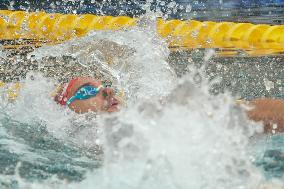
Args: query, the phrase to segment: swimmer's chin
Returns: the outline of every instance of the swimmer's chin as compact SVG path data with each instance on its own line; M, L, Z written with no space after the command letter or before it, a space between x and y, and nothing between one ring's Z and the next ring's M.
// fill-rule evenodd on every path
M107 111L108 112L110 113L117 112L121 109L120 108L119 104L114 104L110 106Z
M109 108L108 107L107 112L111 113L119 111L121 107L122 103L121 99L120 99L116 97L114 98L110 101Z

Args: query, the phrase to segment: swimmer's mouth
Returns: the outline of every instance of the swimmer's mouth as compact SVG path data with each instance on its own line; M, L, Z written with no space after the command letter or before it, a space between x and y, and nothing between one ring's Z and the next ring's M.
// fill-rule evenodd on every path
M118 106L120 104L117 102L115 102L110 105L112 106Z
M119 101L115 99L113 99L113 100L110 104L111 108L113 106L118 106L119 105Z

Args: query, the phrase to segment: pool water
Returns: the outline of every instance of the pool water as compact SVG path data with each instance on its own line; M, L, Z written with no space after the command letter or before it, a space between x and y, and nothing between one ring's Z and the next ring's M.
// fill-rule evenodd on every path
M263 188L268 185L283 188L283 145L284 139L282 135L267 136L262 134L262 126L247 119L243 107L236 105L235 99L251 99L257 97L272 97L283 98L283 60L282 56L258 57L249 57L242 55L235 57L218 57L215 50L171 51L164 40L157 36L154 28L156 15L150 13L141 26L114 32L110 31L95 31L79 39L74 39L55 46L44 46L26 54L22 53L16 55L8 51L1 51L0 58L1 79L10 84L0 88L0 188L75 188L124 189L143 188L160 189L203 188L208 189L237 188ZM113 85L125 91L124 100L126 104L120 112L111 115L91 113L79 115L64 107L58 106L52 99L50 94L59 83L73 77L82 75L113 80ZM9 85L19 80L23 85L16 100L8 98Z
M284 151L283 144L284 136L282 135L277 135L273 136L267 136L261 140L257 141L257 142L254 147L255 148L254 150L258 151L258 153L256 161L256 165L260 167L263 171L266 177L270 179L276 178L283 179L284 164L283 163Z

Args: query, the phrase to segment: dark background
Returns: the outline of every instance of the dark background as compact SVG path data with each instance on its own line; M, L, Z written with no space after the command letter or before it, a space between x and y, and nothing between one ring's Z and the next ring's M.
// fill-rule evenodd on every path
M180 19L191 19L221 21L230 21L247 22L260 23L279 24L283 23L284 17L284 0L158 0L153 0L150 7L152 11L160 10L165 18ZM73 1L68 2L60 0L1 0L0 5L0 9L38 11L55 12L64 13L83 14L90 13L100 15L110 15L114 16L123 15L134 17L140 16L146 12L144 6L146 2L145 0L79 0L75 2Z

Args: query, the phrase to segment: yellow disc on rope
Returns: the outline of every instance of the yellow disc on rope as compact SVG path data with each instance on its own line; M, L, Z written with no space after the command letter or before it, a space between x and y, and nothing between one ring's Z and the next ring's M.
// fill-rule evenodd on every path
M7 39L9 37L6 37L7 35L10 36L9 33L11 32L7 31L7 27L9 20L9 15L11 12L12 11L4 10L0 10L0 37L3 41L3 39Z
M284 26L282 25L275 25L277 26L272 26L267 29L262 36L260 40L264 47L267 48L283 49L284 47L280 42L281 37L283 37L284 33Z
M96 16L89 14L85 14L87 15L79 15L76 20L75 22L74 31L75 29L75 34L79 37L86 35L91 29L91 27L90 26Z
M6 10L0 10L0 17L4 18L5 19L8 21L8 17L10 17L8 15L12 12L14 11ZM5 17L6 17L7 18L5 18Z
M201 28L202 28L203 23L201 22L199 22L199 23L190 29L189 30L186 35L185 35L183 39L184 41L184 46L188 47L189 48L195 48L199 45L198 38L197 40Z
M242 39L245 34L249 28L253 26L253 24L249 23L238 23L234 25L233 25L228 31L224 37L225 42L226 41L229 41L232 45L233 46L237 48L242 48L242 49L246 46L248 46L246 41L242 41Z
M173 20L167 21L160 19L158 19L157 28L157 30L161 37L166 37L171 36L171 34L177 26L181 24L183 22L179 20Z
M254 25L248 29L244 35L243 34L242 41L247 41L245 48L253 48L253 49L257 48L261 48L263 47L260 41L260 40L262 36L265 32L270 26L265 24L260 24L258 25Z
M234 23L230 22L222 22L220 23L216 23L211 29L208 33L207 39L208 43L208 46L211 48L228 48L232 47L232 43L231 45L230 41L225 41L225 37L230 28L233 27Z
M11 12L9 15L9 20L6 29L10 31L8 32L7 30L7 35L9 34L11 35L7 38L12 38L17 39L21 38L22 34L22 25L25 19L28 15L26 12L20 11L14 11L16 12Z
M123 16L118 16L120 17L115 17L111 19L108 23L109 27L108 29L113 30L118 30L123 28L132 26L136 25L136 20L129 17Z
M100 17L102 16L96 16L93 20L93 22L91 26L90 25L91 29L96 30L108 30L110 29L110 25L109 22L114 18L111 16L106 16Z
M65 40L70 39L74 37L75 37L75 32L74 27L75 29L76 20L77 16L76 15L72 15L68 14L70 15L64 15L60 16L56 22L55 23L53 27L53 36L51 36L51 39L56 41L59 40Z
M279 37L279 44L284 47L284 35L283 35Z
M197 31L198 31L196 38L195 38L197 42L195 47L196 48L208 48L210 45L210 41L208 39L208 31L210 31L216 24L215 22L207 21L203 22L202 23L202 24L197 27L196 30Z
M202 26L201 27L202 23L203 22L197 22L199 23L193 22L191 26L187 32L186 31L182 37L181 36L183 46L188 48L192 48L191 49L197 46L198 44L197 39L196 41L198 34L199 30Z
M30 14L28 15L30 16L26 17L25 23L25 27L22 28L27 31L24 33L26 33L25 38L30 39L36 39L40 38L41 35L39 33L37 29L38 26L41 21L40 17L41 18L47 14L43 12L34 12Z
M54 39L54 35L55 35L53 31L54 24L58 21L56 20L62 15L55 13L53 14L46 14L39 17L40 20L38 24L35 28L38 33L40 38L45 38L49 40L52 39Z
M1 39L5 38L5 28L7 27L6 24L7 24L5 20L1 17L0 18L0 37Z
M190 47L191 43L193 43L188 40L188 36L191 36L192 33L191 33L194 28L198 27L201 23L201 22L193 20L188 20L190 21L184 21L177 26L171 34L171 38L169 40L169 45L174 47L179 46L186 47ZM185 42L186 40L186 44Z

